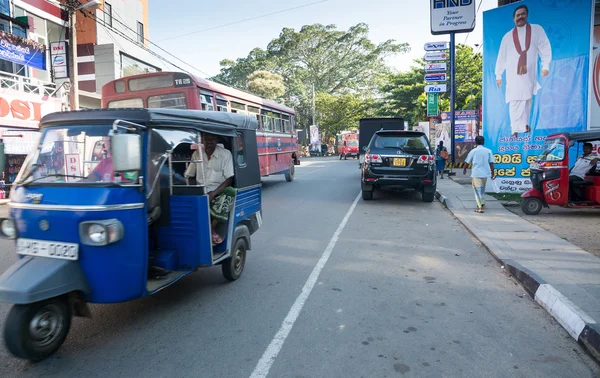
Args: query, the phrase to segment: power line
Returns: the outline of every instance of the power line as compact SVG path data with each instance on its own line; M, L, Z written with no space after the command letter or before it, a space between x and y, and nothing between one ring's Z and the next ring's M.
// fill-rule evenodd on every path
M278 11L249 18L220 25L200 30L166 38L158 41L159 42L165 41L173 39L180 38L191 35L209 31L250 21L290 11L330 1L331 0L322 0L314 2L305 4L298 6L285 9Z
M480 0L478 6L477 5L476 16L474 20L471 26L472 29L474 27L476 19L482 4L483 0ZM465 38L464 44L466 44L466 43L471 32L468 32Z

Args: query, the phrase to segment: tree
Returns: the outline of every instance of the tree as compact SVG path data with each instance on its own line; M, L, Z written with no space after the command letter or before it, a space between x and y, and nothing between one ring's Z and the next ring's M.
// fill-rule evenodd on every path
M366 24L360 23L344 31L337 30L336 25L305 25L298 31L291 28L284 28L278 37L270 42L265 51L258 48L251 51L247 57L235 60L222 60L221 71L214 79L242 89L249 89L247 77L257 70L265 70L279 74L284 78L285 92L283 97L287 105L295 108L300 125L306 127L312 122L312 100L314 93L325 93L333 95L353 94L372 95L376 93L380 84L381 74L389 71L384 60L394 54L409 51L409 45L389 40L376 45L368 37L369 28Z
M373 102L372 98L351 94L336 95L327 93L318 93L315 103L319 121L320 130L326 140L336 135L339 131L358 128L360 118L368 117L373 115Z
M248 76L248 89L259 96L270 100L274 100L282 96L285 92L285 88L283 82L283 78L281 75L272 73L264 70L258 70Z
M427 97L424 91L425 61L416 59L410 69L406 71L387 75L385 82L381 87L383 98L377 105L379 114L385 116L402 117L411 124L427 119ZM456 49L456 109L476 109L481 102L482 80L482 57L480 53L475 53L470 46L459 44ZM449 92L439 94L439 107L441 112L450 110Z

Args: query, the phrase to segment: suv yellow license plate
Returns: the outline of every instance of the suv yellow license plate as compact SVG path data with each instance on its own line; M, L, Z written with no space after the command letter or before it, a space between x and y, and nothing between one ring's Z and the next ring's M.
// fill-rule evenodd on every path
M406 165L406 158L393 158L392 165L395 167L405 167Z
M19 238L17 241L17 253L22 255L35 256L60 259L73 260L78 260L78 244L74 243L57 242L51 241L31 239Z

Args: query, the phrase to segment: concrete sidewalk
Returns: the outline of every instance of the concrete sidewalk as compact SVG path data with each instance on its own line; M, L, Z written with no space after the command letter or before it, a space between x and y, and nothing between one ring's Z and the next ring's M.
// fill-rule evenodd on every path
M474 213L476 206L473 190L446 178L438 181L436 196L487 248L494 257L499 260L512 275L516 276L537 302L549 312L568 332L574 339L584 344L592 356L600 361L600 327L594 319L600 319L600 259L572 244L506 210L499 201L490 196L486 196L485 214Z

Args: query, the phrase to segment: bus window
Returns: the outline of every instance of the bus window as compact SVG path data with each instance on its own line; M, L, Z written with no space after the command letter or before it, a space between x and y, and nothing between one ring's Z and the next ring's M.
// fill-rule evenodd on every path
M173 93L171 94L157 95L148 97L148 108L160 108L183 109L187 109L186 97L184 93Z
M117 80L119 81L115 81L115 92L118 93L125 93L126 89L125 81L123 80Z
M260 120L260 109L257 107L255 107L248 105L248 107L247 107L249 115L256 118L259 124L259 128L261 123Z
M271 116L271 113L266 110L261 110L262 116L262 120L263 130L266 131L273 131L273 120Z
M285 133L290 133L291 131L290 116L285 114L282 116L283 122L283 129Z
M143 108L144 106L142 98L130 98L132 99L118 100L112 101L108 103L108 108Z
M281 122L280 115L276 113L273 114L274 116L273 120L274 124L274 131L279 132L283 131L282 130L282 127Z
M202 105L202 110L213 111L214 111L213 98L211 95L200 93L200 101Z
M228 112L228 109L227 102L228 101L217 98L216 103L217 101L217 111L226 112Z
M234 102L232 100L231 105L232 113L237 113L246 114L246 108L245 104Z
M173 87L173 75L158 75L156 76L151 76L138 78L134 79L130 79L128 83L130 91L139 91L151 89Z

